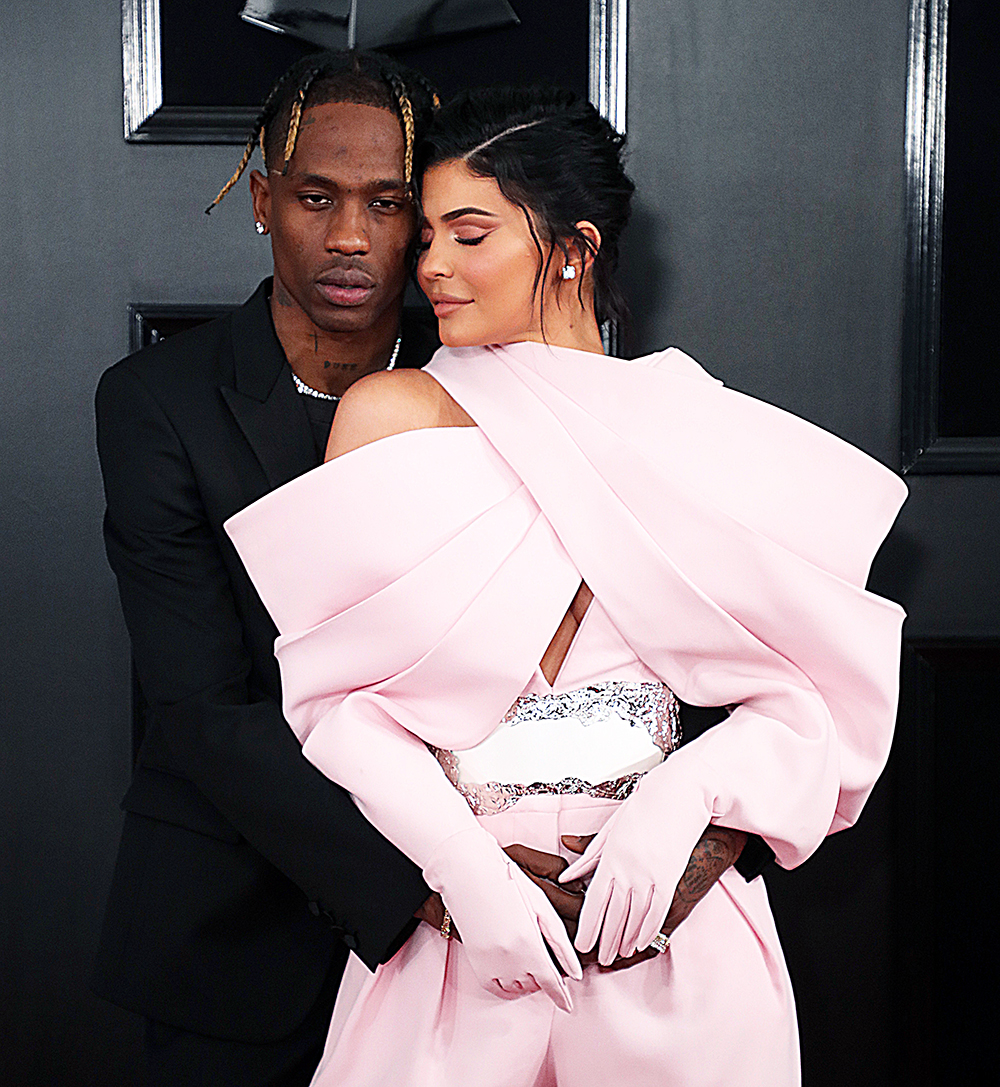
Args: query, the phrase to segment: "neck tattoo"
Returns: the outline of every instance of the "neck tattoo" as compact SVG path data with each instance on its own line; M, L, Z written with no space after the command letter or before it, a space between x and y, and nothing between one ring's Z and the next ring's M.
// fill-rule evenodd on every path
M299 394L330 401L339 401L342 397L314 389L301 380L293 370L292 375L295 386ZM387 365L384 368L386 372L393 370L396 364L401 344L401 333L397 338Z

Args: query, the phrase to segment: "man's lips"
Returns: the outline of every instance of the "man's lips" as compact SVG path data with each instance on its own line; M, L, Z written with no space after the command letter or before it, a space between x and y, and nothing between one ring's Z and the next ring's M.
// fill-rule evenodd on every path
M317 289L329 303L339 306L357 306L363 304L375 290L376 284L372 277L359 269L339 269L324 274L316 280Z
M444 295L431 299L432 304L435 315L438 319L443 319L455 313L464 306L470 304L473 300Z

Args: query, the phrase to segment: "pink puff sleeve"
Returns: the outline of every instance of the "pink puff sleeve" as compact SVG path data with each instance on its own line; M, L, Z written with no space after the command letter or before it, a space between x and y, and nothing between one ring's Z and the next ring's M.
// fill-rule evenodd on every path
M304 755L330 778L349 790L368 820L423 868L429 886L440 891L463 936L465 952L484 987L500 992L544 990L564 1009L570 1000L543 941L550 943L567 973L579 977L580 967L563 925L542 893L507 858L448 781L426 744L461 746L488 734L525 682L535 662L531 658L579 579L524 487L477 432L467 429L410 432L378 442L341 457L273 492L226 523L227 531L280 631L275 652L281 667L285 716L302 743ZM519 617L519 636L508 639L517 650L497 662L492 638L505 635L503 612L489 624L498 602L529 571L542 579L533 609Z

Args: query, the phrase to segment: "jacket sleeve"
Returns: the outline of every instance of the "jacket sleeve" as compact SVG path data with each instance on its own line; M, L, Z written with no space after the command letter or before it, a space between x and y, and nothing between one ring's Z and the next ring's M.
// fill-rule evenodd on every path
M257 851L303 889L313 911L325 914L370 968L389 958L413 928L412 914L430 893L417 867L373 829L345 792L322 775L305 758L276 701L250 688L251 660L219 541L204 509L194 469L169 417L137 374L120 364L103 375L97 394L98 445L107 502L104 530L109 561L116 576L139 682L169 755L167 770L185 775Z

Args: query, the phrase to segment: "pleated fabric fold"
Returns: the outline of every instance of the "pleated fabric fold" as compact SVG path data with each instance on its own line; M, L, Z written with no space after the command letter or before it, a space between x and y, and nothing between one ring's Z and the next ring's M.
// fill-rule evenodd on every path
M896 709L902 609L864 590L870 564L907 492L899 479L860 450L786 412L725 388L675 348L633 363L538 343L438 351L426 370L476 419L477 427L412 431L370 444L291 482L231 519L226 526L277 626L286 715L310 758L363 801L366 787L379 791L352 736L351 719L384 720L424 742L458 751L484 740L528 682L582 576L639 658L686 702L737 707L729 718L677 752L653 773L677 783L678 804L693 780L710 795L713 820L763 835L786 867L804 861L826 834L853 824L887 757Z
M828 833L853 824L888 755L896 708L902 610L865 590L870 563L906 494L901 481L862 452L786 412L726 389L676 349L630 363L536 343L438 352L426 370L470 413L478 426L411 431L364 446L282 487L231 519L226 527L276 625L286 716L313 764L348 790L377 828L429 872L462 840L485 862L514 841L566 855L559 834L601 834L654 796L655 828L626 838L669 845L657 885L673 889L707 820L763 835L786 867L802 862ZM761 879L748 883L728 870L674 935L670 953L626 970L566 980L575 1010L567 1016L543 993L500 997L483 985L469 948L422 926L401 952L372 976L356 958L350 962L316 1085L398 1082L402 1084L606 1082L794 1086L799 1080L793 997ZM529 683L582 578L593 590L619 646L690 704L735 706L730 716L650 770L623 804L551 794L477 821L426 745L460 751L484 741ZM457 918L463 934L491 933L512 911L492 904L489 886L483 904ZM441 878L445 901L469 899L458 872Z
M807 858L827 833L853 824L887 757L896 712L902 609L864 590L872 559L905 498L906 488L895 475L854 447L789 413L724 388L676 348L632 363L567 349L527 343L484 349L441 349L426 368L469 413L537 501L573 562L640 659L683 699L697 705L738 705L729 719L684 747L654 772L667 781L696 778L712 793L714 821L762 834L789 868Z

